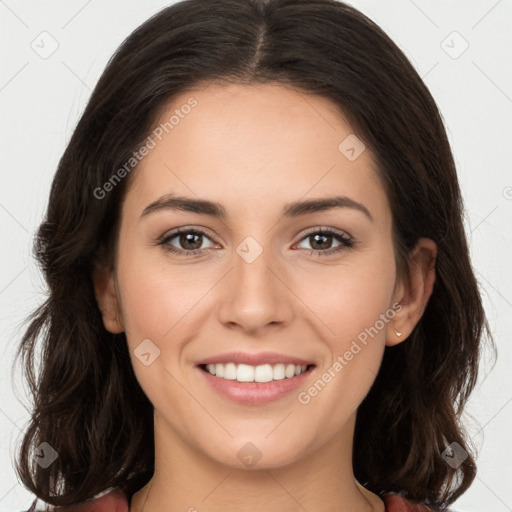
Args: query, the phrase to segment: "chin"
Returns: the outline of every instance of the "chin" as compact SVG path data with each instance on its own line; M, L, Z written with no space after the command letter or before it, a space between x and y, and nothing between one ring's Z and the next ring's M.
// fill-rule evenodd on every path
M251 437L244 435L242 439L238 439L232 440L233 450L227 449L222 452L210 453L210 456L219 463L235 469L245 469L253 471L279 468L287 466L296 462L301 458L301 454L304 450L304 446L298 442L294 443L289 436L279 435L273 433L267 438L261 432ZM275 435L273 439L269 438Z

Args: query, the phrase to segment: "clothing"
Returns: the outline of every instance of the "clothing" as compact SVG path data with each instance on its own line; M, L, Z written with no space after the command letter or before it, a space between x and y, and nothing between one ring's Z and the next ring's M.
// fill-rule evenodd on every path
M119 489L114 490L90 501L82 504L74 509L74 512L129 512L129 504L127 495ZM433 510L425 506L415 505L404 498L394 494L387 494L382 497L386 507L386 512L430 512Z

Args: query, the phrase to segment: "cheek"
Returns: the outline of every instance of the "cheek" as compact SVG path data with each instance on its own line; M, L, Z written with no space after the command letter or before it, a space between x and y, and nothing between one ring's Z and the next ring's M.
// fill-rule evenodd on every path
M348 266L315 279L315 293L309 295L308 304L326 327L321 338L330 356L319 373L317 384L303 400L314 402L309 409L320 416L327 410L332 410L332 417L324 419L332 425L344 420L346 412L356 410L371 387L379 370L385 347L386 326L396 313L390 306L395 277L393 253L391 247L389 252L381 251L359 259L357 265Z
M196 274L192 276L181 267L168 264L159 247L148 249L141 246L140 241L132 240L126 240L120 247L118 263L118 279L120 284L122 300L123 319L130 344L135 344L146 338L153 339L157 342L162 342L166 336L170 336L177 325L193 307L204 293L201 281Z
M383 331L382 326L381 316L389 310L395 278L393 259L385 253L381 253L375 257L362 259L356 264L336 269L331 269L327 272L308 277L303 280L305 288L301 295L307 297L307 304L327 328L327 338L333 350L343 350L350 341L376 324L379 329Z
M162 382L173 383L172 375L179 362L182 347L186 342L194 325L195 307L207 290L206 285L197 277L197 273L192 276L177 265L173 268L159 252L160 248L147 249L133 242L128 241L120 245L117 274L120 290L123 321L133 367L138 381L145 393L154 405L162 393ZM150 355L145 365L141 355L149 352Z
M298 399L304 419L304 428L312 436L318 437L318 442L324 441L337 434L340 428L357 409L370 390L379 371L385 348L385 335L387 323L382 320L388 310L392 280L380 274L353 272L349 273L338 283L332 283L325 287L323 295L317 294L316 304L312 309L320 312L321 321L329 327L321 339L329 356L308 389L302 389ZM323 425L320 437L314 430L317 424ZM387 286L378 286L376 279L381 279Z

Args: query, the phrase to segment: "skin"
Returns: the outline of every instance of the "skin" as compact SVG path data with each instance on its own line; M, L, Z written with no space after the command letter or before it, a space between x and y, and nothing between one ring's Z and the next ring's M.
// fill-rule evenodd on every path
M357 408L371 388L380 367L385 347L405 341L419 320L434 287L436 244L422 237L411 255L411 283L397 279L391 234L392 212L368 148L353 162L338 150L339 143L353 132L333 103L319 96L305 94L277 84L254 85L212 84L177 96L162 112L161 122L193 96L199 103L142 161L134 174L124 201L114 270L99 265L93 274L96 295L107 331L126 333L136 377L154 407L155 473L150 482L133 496L130 511L247 511L384 512L384 502L355 481L352 466L352 448ZM235 349L248 352L274 351L314 361L317 366L302 390L307 390L351 345L352 341L396 303L403 307L308 404L299 403L296 392L264 405L238 405L208 387L195 365L199 359ZM192 212L162 210L140 218L145 207L166 193L221 202L229 215L223 220ZM373 222L355 208L337 208L293 218L280 218L282 206L293 201L331 196L336 192L365 205L373 217ZM158 239L179 227L202 228L208 234L187 246L178 235L167 244L184 251L200 246L202 254L182 257L165 251ZM313 236L322 227L330 227L357 240L357 246L332 253L341 244L334 236L316 245ZM148 367L141 363L133 351L146 338L160 349L160 355ZM254 238L264 251L250 264L235 251L248 235ZM262 455L256 466L246 467L236 455L250 441Z

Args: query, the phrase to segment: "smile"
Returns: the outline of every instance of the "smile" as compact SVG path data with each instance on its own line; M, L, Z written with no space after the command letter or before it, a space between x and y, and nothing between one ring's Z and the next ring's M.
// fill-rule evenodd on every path
M317 369L315 365L301 365L277 363L273 365L267 364L262 364L255 366L245 364L225 363L212 363L195 366L200 378L217 394L231 401L248 406L259 406L292 396L301 388L305 387ZM217 368L219 368L219 374L217 374Z
M228 380L235 380L239 382L249 382L263 383L292 378L306 372L308 365L282 364L264 364L256 366L245 364L236 364L232 362L224 364L211 364L203 365L202 368L213 376Z

